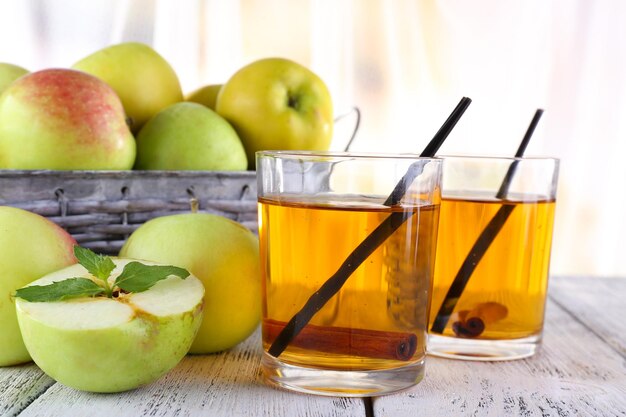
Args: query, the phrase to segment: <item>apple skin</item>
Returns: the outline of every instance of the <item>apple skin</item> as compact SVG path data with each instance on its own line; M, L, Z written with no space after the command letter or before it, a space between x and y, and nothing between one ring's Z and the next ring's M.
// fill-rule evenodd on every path
M221 84L212 84L200 88L192 92L186 96L185 100L191 102L202 104L210 109L215 111L216 107L217 96L223 85Z
M333 107L329 91L323 81L315 74L303 66L287 59L269 58L256 61L244 67L237 72L224 84L218 96L216 107L217 112L232 124L242 141L246 150L250 168L255 167L255 152L261 150L328 150L332 136L333 124Z
M134 133L138 132L141 128L151 117L164 108L172 104L184 100L179 80L175 72L168 62L150 46L140 43L128 42L110 46L95 52L74 64L73 68L89 73L101 79L111 86L120 97L127 115L131 120L131 128Z
M54 223L41 216L21 209L0 205L0 366L8 366L32 361L24 345L17 321L14 304L11 296L16 290L48 273L72 264L76 262L73 252L73 247L76 243L74 239L60 227Z
M130 237L121 250L120 256L142 259L184 267L201 280L206 290L203 322L196 338L190 349L190 353L201 354L213 353L229 349L244 340L254 332L260 321L261 313L261 284L258 239L251 231L238 223L220 216L203 213L190 213L162 217L151 220L139 227Z
M65 69L49 69L28 74L13 82L0 97L0 168L17 169L60 169L123 170L132 168L134 162L136 149L135 141L126 124L122 105L114 91L106 84L93 76L77 71Z
M189 276L184 280L174 276L158 282L146 292L125 295L127 301L122 303L105 297L93 298L88 297L48 303L32 303L17 297L16 308L20 328L27 348L36 364L47 374L60 383L82 391L109 393L127 391L155 381L177 365L186 354L195 336L201 321L203 286L197 278ZM174 285L189 285L188 291L194 291L191 301L184 310L158 314L133 300L138 296L144 297L149 292L158 291L161 305L169 302L168 297L177 295ZM81 265L77 264L47 275L30 285L43 285L73 277L90 277L89 273ZM115 258L116 268L113 272L113 277L120 273L124 265L131 260ZM69 328L67 321L84 320L84 328ZM43 307L45 314L35 312ZM107 327L98 322L107 320ZM81 315L83 319L70 318ZM62 319L55 319L57 315Z
M213 170L217 171L238 170L246 170L247 162L245 151L237 134L230 124L215 112L200 104L188 102L181 102L168 107L149 120L139 133L137 137L137 158L135 168L147 170Z
M14 81L20 77L28 73L29 71L21 67L12 64L6 63L0 63L0 94Z

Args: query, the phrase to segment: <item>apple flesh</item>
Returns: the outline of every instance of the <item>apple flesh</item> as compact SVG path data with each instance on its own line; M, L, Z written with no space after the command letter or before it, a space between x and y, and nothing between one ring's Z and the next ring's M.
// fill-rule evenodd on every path
M181 102L166 108L153 117L142 129L137 137L137 159L135 167L139 169L154 170L245 170L247 166L246 155L242 144L235 131L230 124L213 111L200 104L187 102Z
M151 117L164 108L172 104L184 100L179 80L175 72L168 62L150 46L140 43L128 42L110 46L95 52L74 64L73 68L89 73L101 79L111 86L120 97L127 115L130 119L132 131L136 133Z
M28 70L18 66L12 64L6 63L0 63L0 94L14 81L20 77L28 73Z
M76 243L74 239L60 227L54 223L41 216L21 209L0 205L0 366L9 366L31 361L31 357L25 347L19 329L14 306L11 296L15 291L46 274L77 262L73 254L73 247Z
M51 69L28 74L13 82L0 97L0 168L17 169L68 169L119 170L132 168L136 152L135 141L125 122L124 112L119 98L107 84L92 76L78 71L63 69Z
M245 339L256 329L261 317L261 284L258 239L251 231L238 223L220 216L203 213L184 214L160 217L149 221L138 228L130 237L121 250L120 256L149 260L174 265L185 268L201 280L206 290L204 316L202 324L195 340L190 349L190 353L203 354L217 352L231 348Z
M191 275L184 280L174 276L169 277L141 293L120 294L117 298L97 297L85 297L53 302L30 302L20 298L16 298L16 308L19 325L27 348L36 364L49 376L61 383L79 390L105 393L126 391L153 382L170 370L185 356L196 334L202 318L202 303L204 288L197 278ZM75 277L91 277L82 265L77 264L44 276L30 285L45 285ZM130 260L114 259L116 267L109 280L111 284Z
M324 82L315 74L303 66L289 60L277 58L270 58L256 61L241 69L230 78L221 89L217 99L216 111L232 124L244 144L250 167L255 168L255 152L261 150L328 150L332 136L333 120L333 110L330 94Z

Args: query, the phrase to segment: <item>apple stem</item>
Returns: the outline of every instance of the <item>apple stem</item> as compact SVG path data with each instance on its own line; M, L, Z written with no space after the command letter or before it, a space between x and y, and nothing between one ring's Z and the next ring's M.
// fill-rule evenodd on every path
M102 280L104 284L105 294L108 298L113 298L113 292L112 288L109 284L108 282L108 278L103 280Z
M299 102L296 96L290 95L288 97L288 104L287 102L288 107L298 110L299 104Z
M190 208L192 213L197 213L199 208L199 202L197 198L193 197L191 197L190 200Z

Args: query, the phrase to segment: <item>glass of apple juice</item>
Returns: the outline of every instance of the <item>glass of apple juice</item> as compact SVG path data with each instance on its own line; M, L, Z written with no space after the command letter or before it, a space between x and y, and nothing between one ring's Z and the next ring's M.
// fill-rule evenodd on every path
M263 307L262 338L263 349L262 370L266 382L296 391L333 396L367 396L384 394L412 386L423 378L428 311L435 256L440 200L441 160L410 155L396 155L265 151L257 153L258 198ZM397 199L388 197L395 188Z
M553 158L502 158L445 156L444 161L440 227L438 236L436 261L429 326L428 352L433 355L466 360L503 360L524 358L533 355L540 345L544 318L554 217L559 161Z

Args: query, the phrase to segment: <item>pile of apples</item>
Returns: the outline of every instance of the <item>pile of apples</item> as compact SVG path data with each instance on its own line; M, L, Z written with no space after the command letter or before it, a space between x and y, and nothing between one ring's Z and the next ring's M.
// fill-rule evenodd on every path
M242 68L223 84L205 86L184 97L176 73L167 61L148 45L132 42L110 46L81 59L69 69L46 69L32 73L10 64L0 64L0 169L118 170L137 169L164 170L242 170L255 167L254 155L257 150L327 150L332 136L333 112L330 94L324 82L310 70L290 60L278 58L261 59Z
M169 265L186 269L191 275L184 279L172 275L144 292L117 293L113 298L70 291L61 299L52 301L23 299L16 295L17 289L39 287L78 278L98 282L98 277L82 264L77 264L75 240L63 229L43 216L14 207L0 206L0 344L0 367L21 364L32 360L50 377L68 386L81 390L97 392L118 392L136 388L156 380L178 364L186 354L209 354L232 348L250 336L258 326L261 316L261 282L258 238L249 229L227 218L207 213L190 213L159 217L144 223L129 238L117 258L110 258L115 266L108 279L109 285L113 284L131 259L150 265Z
M76 241L59 226L39 215L14 207L0 207L0 366L11 366L32 360L53 379L76 389L99 392L119 392L150 383L172 369L187 353L206 354L229 349L244 340L256 329L261 318L259 240L250 230L227 218L200 212L160 217L144 223L129 238L118 257L111 260L104 279L99 277L99 261L87 266L76 256ZM332 106L327 87L315 74L295 62L277 58L258 60L237 71L225 84L202 87L184 99L178 78L170 65L149 46L137 43L125 43L105 48L77 62L71 69L47 69L31 73L13 65L0 63L0 169L118 170L137 169L174 170L241 170L255 167L254 152L266 149L327 150L332 134ZM69 293L54 301L28 300L16 295L19 288L41 290L54 283L79 280L90 285L113 285L130 259L138 259L150 265L174 265L192 273L185 279L171 275L143 292L95 294Z

